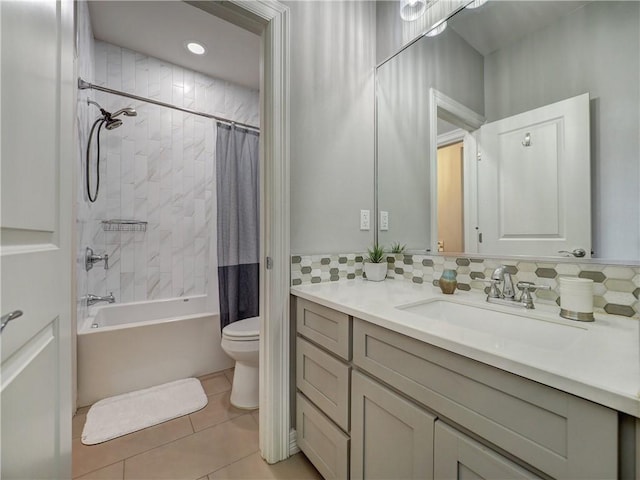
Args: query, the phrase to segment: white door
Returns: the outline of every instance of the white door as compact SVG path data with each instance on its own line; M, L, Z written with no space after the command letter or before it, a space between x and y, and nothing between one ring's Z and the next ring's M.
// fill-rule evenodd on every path
M557 256L562 251L571 252L577 249L583 249L586 257L590 257L591 247L590 146L589 125L589 94L583 94L575 97L484 125L480 129L480 160L478 164L478 201L479 253L521 255Z
M1 370L0 426L1 474L2 479L71 478L71 424L72 402L71 361L71 292L72 270L71 249L73 174L75 151L73 147L73 5L72 1L0 1L1 40L0 47L1 75L0 131L1 151L1 235L0 258L2 316L20 309L24 314L6 325L0 336Z

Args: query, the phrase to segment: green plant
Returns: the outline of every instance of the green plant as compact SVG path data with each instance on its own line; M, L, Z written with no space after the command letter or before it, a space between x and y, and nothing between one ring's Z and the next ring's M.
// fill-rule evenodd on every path
M385 257L384 253L384 247L379 245L375 243L372 248L368 249L368 256L366 260L372 263L382 263Z
M398 254L402 254L404 251L406 247L406 245L402 245L398 242L394 242L391 246L391 253Z

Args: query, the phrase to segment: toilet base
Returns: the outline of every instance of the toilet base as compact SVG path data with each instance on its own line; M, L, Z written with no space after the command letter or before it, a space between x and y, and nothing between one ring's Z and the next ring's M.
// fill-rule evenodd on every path
M230 401L233 406L240 409L252 410L259 408L259 369L258 365L249 365L240 361L236 361Z

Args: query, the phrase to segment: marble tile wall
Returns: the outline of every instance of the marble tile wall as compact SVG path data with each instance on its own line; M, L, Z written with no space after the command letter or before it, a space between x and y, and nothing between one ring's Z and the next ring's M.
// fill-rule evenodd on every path
M215 233L215 121L210 119L102 92L90 91L89 96L109 112L132 106L139 114L134 117L122 117L123 125L115 130L102 130L100 164L101 183L99 198L95 204L89 206L84 193L84 175L81 179L79 218L86 233L78 249L90 246L98 253L107 252L110 258L108 271L98 264L87 274L87 291L101 296L113 291L118 303L206 293L210 270L216 266L215 252L211 252L210 244ZM254 125L259 125L259 92L204 75L112 44L96 41L94 49L94 83L111 88ZM100 221L109 219L130 219L148 222L146 232L104 232ZM99 116L98 108L79 104L79 110L90 108L89 123Z
M594 308L598 311L640 319L640 266L612 265L594 263L537 261L537 260L492 259L420 255L399 255L387 254L387 279L410 281L414 283L432 283L436 285L444 269L453 269L457 271L458 289L467 291L472 290L485 291L489 288L484 280L489 279L494 269L501 265L507 266L515 281L527 281L552 287L550 291L540 290L534 294L538 301L558 304L560 295L558 277L563 276L589 278L594 281ZM297 285L354 279L363 276L362 265L365 254L339 254L335 255L292 255L291 260L291 285Z

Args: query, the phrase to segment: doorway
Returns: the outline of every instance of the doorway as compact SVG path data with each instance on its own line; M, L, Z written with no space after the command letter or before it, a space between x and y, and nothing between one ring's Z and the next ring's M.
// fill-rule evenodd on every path
M463 166L464 150L462 141L438 147L437 160L438 224L438 252L449 253L457 253L464 252L464 216L463 211L464 199Z

